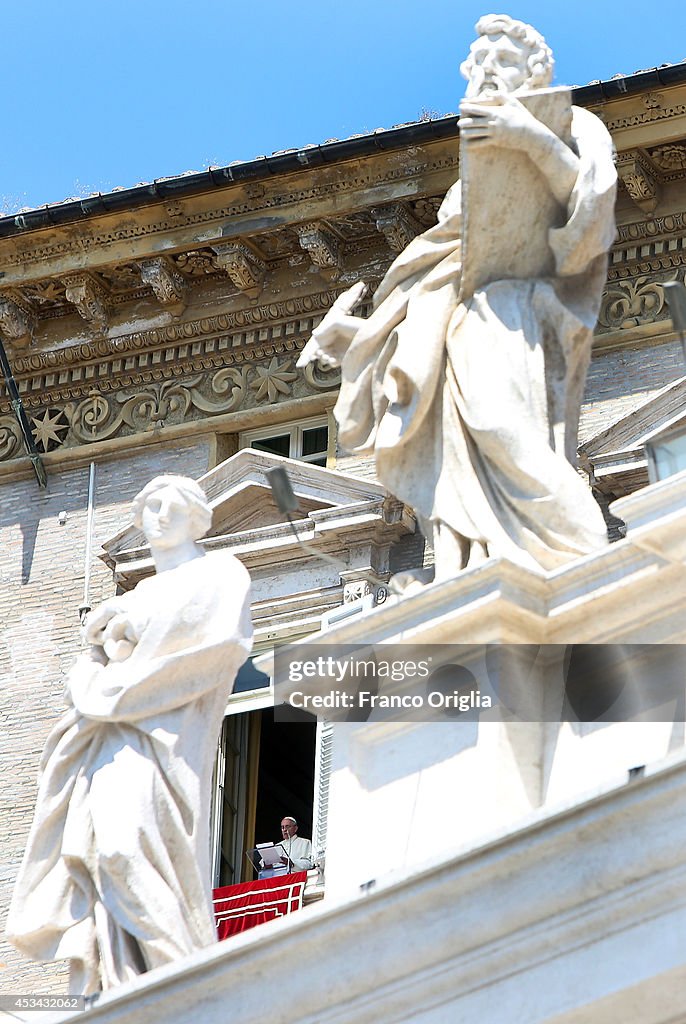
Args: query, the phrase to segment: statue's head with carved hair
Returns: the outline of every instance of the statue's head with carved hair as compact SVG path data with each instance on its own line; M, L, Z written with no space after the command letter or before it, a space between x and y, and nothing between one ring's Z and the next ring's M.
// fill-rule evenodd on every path
M189 539L196 541L205 535L211 524L212 514L206 495L198 483L190 478L176 475L161 475L150 481L134 498L132 508L135 526L139 529L144 529L144 511L147 506L163 513L163 526L169 516L165 516L162 504L171 502L176 507L182 506L185 512L185 518ZM161 506L159 511L157 505Z
M547 87L552 83L554 63L552 52L541 35L531 26L508 16L490 14L482 17L476 24L477 38L470 48L469 57L461 64L461 72L468 79L467 98L474 98L496 92L512 92Z

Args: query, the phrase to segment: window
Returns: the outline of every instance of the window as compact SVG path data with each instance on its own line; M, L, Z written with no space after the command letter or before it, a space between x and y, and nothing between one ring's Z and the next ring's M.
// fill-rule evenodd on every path
M325 848L331 749L331 727L329 723L319 723L305 711L294 714L294 721L275 722L273 689L270 679L248 660L239 673L229 701L220 739L213 784L212 829L212 883L214 888L252 879L252 870L244 854L258 842L279 840L279 823L285 814L295 815L300 824L300 835L312 839L314 855Z
M323 416L294 423L290 423L247 431L240 435L240 448L252 447L258 450L326 467L329 442L328 418Z

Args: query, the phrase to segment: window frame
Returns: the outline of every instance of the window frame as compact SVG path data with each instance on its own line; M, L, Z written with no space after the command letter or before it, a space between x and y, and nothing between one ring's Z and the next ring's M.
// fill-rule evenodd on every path
M252 448L252 442L261 440L289 435L289 453L287 457L301 462L312 463L324 456L327 466L330 458L332 436L330 416L323 414L318 416L255 428L239 432L239 449ZM302 455L303 439L304 432L308 430L326 428L327 432L327 446L325 451L321 451L308 455Z

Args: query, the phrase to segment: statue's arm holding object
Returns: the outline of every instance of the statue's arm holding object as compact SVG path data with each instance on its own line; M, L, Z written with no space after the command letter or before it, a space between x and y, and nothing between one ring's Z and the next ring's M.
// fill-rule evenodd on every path
M464 100L460 106L461 115L459 124L461 137L471 146L498 146L524 151L545 177L555 198L563 207L567 206L579 174L580 164L578 156L544 124L537 120L515 96L502 93L484 100Z

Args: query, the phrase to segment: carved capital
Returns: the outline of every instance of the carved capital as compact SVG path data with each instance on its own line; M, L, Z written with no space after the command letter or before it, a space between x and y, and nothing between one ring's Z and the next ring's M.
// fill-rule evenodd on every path
M138 264L143 283L151 288L159 302L173 312L179 314L186 305L187 285L180 273L168 263L164 257L157 257L142 261Z
M617 169L618 175L631 199L635 202L644 213L653 213L659 201L661 189L655 168L649 157L642 150L636 149L619 154L617 162Z
M257 298L262 289L266 270L265 264L246 244L239 242L233 242L212 246L217 265L228 274L235 286L251 298Z
M0 328L5 336L14 348L27 348L32 341L36 320L28 304L23 301L16 293L0 295Z
M387 241L389 246L394 253L402 252L412 240L422 229L402 203L393 203L373 208L371 212L379 232L383 234Z
M300 225L297 229L301 248L308 253L313 264L327 276L334 278L339 275L341 267L341 256L338 242L331 232L318 223L314 222Z
M68 302L74 305L80 315L85 321L93 326L98 333L105 333L107 329L109 320L109 310L106 292L91 274L81 273L66 276L62 280L65 287L65 294Z

